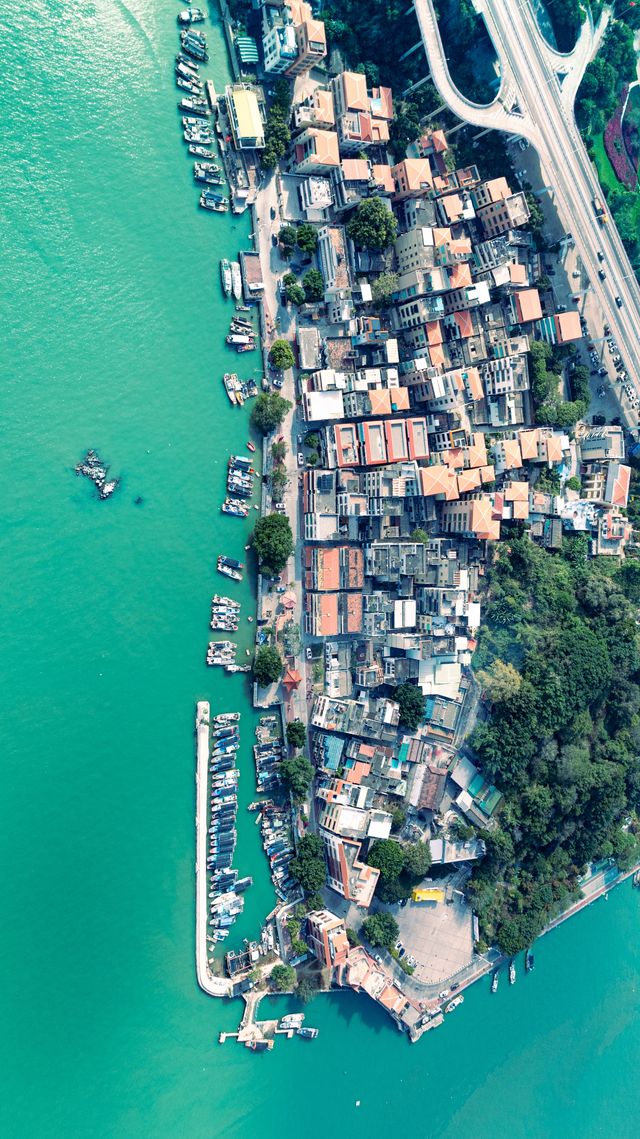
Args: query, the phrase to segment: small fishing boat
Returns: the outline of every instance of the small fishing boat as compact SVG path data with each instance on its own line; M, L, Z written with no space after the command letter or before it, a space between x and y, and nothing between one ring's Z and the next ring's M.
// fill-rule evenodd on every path
M516 969L514 961L511 961L509 967L509 982L512 986L516 981Z
M302 1026L297 1029L297 1035L305 1039L315 1039L319 1034L319 1030L316 1028Z
M256 448L252 441L247 441L246 445L248 450L252 452L256 452Z
M234 375L226 372L223 377L223 382L229 399L232 404L236 404L237 400Z
M188 148L190 154L199 157L207 159L212 159L215 157L215 153L206 147L204 146L194 144L190 144Z
M496 992L498 988L499 979L499 975L498 970L495 970L492 977L491 988L491 992L492 994Z

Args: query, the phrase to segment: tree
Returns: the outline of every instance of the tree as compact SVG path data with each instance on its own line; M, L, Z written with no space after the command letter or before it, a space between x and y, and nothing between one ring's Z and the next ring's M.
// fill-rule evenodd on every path
M292 757L288 757L282 760L279 765L279 772L284 782L290 791L292 797L297 804L304 802L313 779L314 769L307 759L302 754Z
M282 992L289 992L294 990L296 986L296 973L294 968L289 965L275 965L271 971L269 979L272 987L275 991Z
M270 478L270 484L274 500L277 501L280 499L282 494L288 483L288 477L286 469L283 463L278 463L273 469Z
M288 723L286 729L286 733L287 741L291 747L303 748L306 738L306 727L298 718Z
M319 890L325 885L326 873L322 841L316 835L307 834L300 841L296 857L291 860L290 871L292 876L302 887L306 894L312 894ZM314 905L310 908L322 908L322 900L319 907Z
M254 403L251 415L251 423L261 434L266 436L275 430L282 422L285 416L292 406L290 402L282 397L276 392L264 392L259 394Z
M389 950L393 948L398 938L399 928L394 916L386 912L380 912L367 917L362 923L362 930L367 939L373 947L381 947Z
M303 977L298 983L296 990L296 996L304 1006L312 1001L317 994L318 990L309 978Z
M417 528L412 532L411 537L414 542L425 544L429 543L429 536L426 531L422 528Z
M401 830L406 820L407 814L406 810L401 804L396 804L391 807L390 812L392 819L392 830L397 832Z
M400 725L411 731L416 730L423 720L425 712L425 697L419 688L415 684L407 683L396 688L395 696L400 708L399 721Z
M382 306L388 306L392 295L398 288L399 277L397 273L391 272L384 272L377 277L372 286L372 298L375 305Z
M287 448L285 442L274 442L271 448L271 452L274 463L278 464L283 462L286 456Z
M288 302L293 304L298 307L305 303L306 297L304 288L300 285L294 279L294 283L290 283L285 286L285 296Z
M270 360L273 366L281 370L286 370L292 367L294 363L294 354L288 341L283 339L277 339L272 345L269 354Z
M580 493L581 489L581 484L580 479L575 476L571 476L571 477L567 479L565 485L566 489L574 491Z
M367 859L368 864L378 868L385 879L390 880L397 880L405 867L405 856L403 847L396 841L389 839L382 839L374 841L369 851Z
M261 571L268 576L277 576L285 566L294 549L293 538L288 517L274 512L259 519L251 537L251 543L258 557Z
M428 844L419 842L405 845L404 850L404 870L408 877L415 880L421 880L426 874L431 865L431 856Z
M324 296L324 280L322 274L318 269L312 268L305 273L302 279L302 283L306 299L310 303L322 300Z
M311 254L315 252L318 242L317 232L311 224L307 223L303 223L298 226L296 237L297 239L297 244L301 251Z
M348 942L350 947L354 947L360 944L360 939L357 933L354 929L350 927L346 927L346 934Z
M253 670L256 681L262 688L278 681L282 674L283 663L280 654L276 648L272 646L261 646L257 652L254 661Z
M376 196L362 200L347 224L346 231L348 236L358 248L375 250L380 251L393 244L397 235L397 222L391 210L380 197Z
M282 246L292 249L295 247L296 241L296 231L295 227L289 224L285 224L281 228L278 235L279 241Z
M491 703L497 703L511 699L519 690L522 682L522 676L511 663L506 663L498 658L485 670L478 670L477 675L478 681Z

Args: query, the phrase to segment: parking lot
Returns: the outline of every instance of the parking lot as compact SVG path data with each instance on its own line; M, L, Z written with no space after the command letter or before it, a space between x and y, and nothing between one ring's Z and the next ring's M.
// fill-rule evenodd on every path
M436 984L443 982L469 964L473 957L473 930L471 909L457 893L452 894L452 902L407 903L404 907L392 907L400 929L399 939L406 951L406 958L413 956L416 962L414 977L423 984Z

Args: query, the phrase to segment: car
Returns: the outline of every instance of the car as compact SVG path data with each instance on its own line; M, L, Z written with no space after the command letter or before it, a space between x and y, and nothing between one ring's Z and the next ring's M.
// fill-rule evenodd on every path
M439 999L446 999L450 994L450 989L446 989L441 991L438 995Z
M602 376L607 374L607 369L604 367L600 367L598 370L598 374Z
M623 302L620 296L616 296L615 298L615 302L618 308L622 308L623 306Z
M594 415L592 418L592 426L604 426L606 423L606 417L602 415Z
M595 351L595 345L593 342L589 342L587 346L590 351Z
M395 948L396 951L399 951L402 945L402 943L399 939L395 944L394 948Z
M307 646L305 650L305 655L307 660L311 660L312 658L312 650L311 646Z
M603 328L603 334L606 336L610 335L611 330L609 325L605 324Z
M558 308L558 312L566 312L567 310L567 306L563 304L560 304L556 307Z
M303 467L305 463L305 460L304 455L302 452L298 452L297 457L297 462L299 467Z
M406 950L403 946L399 951L398 955L400 960L404 957L406 953Z
M271 382L273 383L273 387L277 389L277 390L281 390L283 386L283 380L278 378L276 378Z
M529 146L530 145L528 140L524 139L520 139L519 142L519 146L522 151L525 151Z
M380 955L375 953L374 958L374 960L379 964L383 964L382 959Z
M600 269L599 271L598 269L598 276L601 281L602 281L606 280L606 274L604 270Z
M604 255L600 249L597 253L598 260L601 262L605 261L604 260Z
M581 274L579 270L574 270L572 274L573 279L574 278L580 278Z
M270 214L271 220L275 220L276 216L276 209L273 205L270 209Z
M278 234L274 233L273 233L271 238L272 242L272 244L274 247L278 246L279 242Z
M302 445L302 438L303 440L302 434L297 434L297 445L300 446Z

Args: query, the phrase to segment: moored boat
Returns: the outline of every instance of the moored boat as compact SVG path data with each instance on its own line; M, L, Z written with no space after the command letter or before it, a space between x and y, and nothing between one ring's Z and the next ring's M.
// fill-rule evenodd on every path
M512 960L509 966L509 982L512 986L516 981L516 969L514 961Z
M302 1026L297 1029L297 1035L305 1039L315 1039L319 1034L319 1030L316 1028Z
M499 976L498 970L495 970L492 977L491 988L491 993L495 993L498 990Z
M177 16L177 22L181 24L190 24L204 21L206 17L206 13L201 9L197 7L189 7L180 11Z
M223 377L223 382L229 399L232 404L236 404L237 399L234 374L225 373Z
M528 973L533 971L535 966L535 961L533 952L529 949L526 954L525 963L525 971Z
M445 1013L449 1013L453 1011L458 1007L464 1002L464 997L461 993L452 1000L445 1006L444 1011Z
M220 267L221 283L225 296L229 296L231 294L232 286L232 276L231 265L228 259L225 258L220 261Z
M238 302L241 299L242 293L242 281L240 263L234 260L231 264L232 278L232 289L234 297Z

